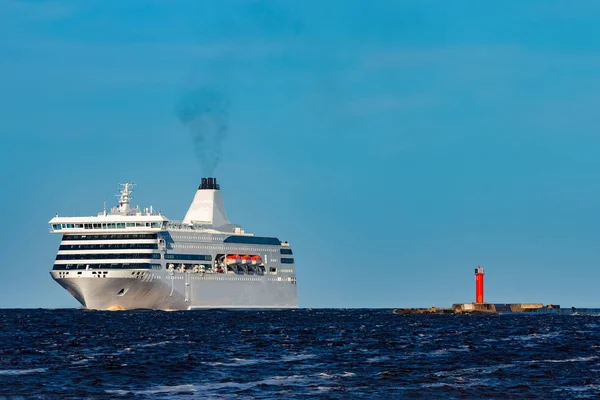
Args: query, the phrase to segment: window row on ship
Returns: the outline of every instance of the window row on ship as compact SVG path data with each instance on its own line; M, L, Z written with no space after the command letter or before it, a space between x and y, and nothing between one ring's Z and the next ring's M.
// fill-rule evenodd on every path
M218 237L218 240L222 240L223 243L247 244L279 246L281 245L281 241L279 239L271 237L247 236L240 236L232 235L225 237ZM199 240L200 238L196 236L188 236L172 235L172 240Z
M58 250L88 250L111 249L158 249L158 244L154 243L111 243L89 244L61 244Z
M157 239L159 235L155 234L121 234L99 235L63 235L62 241L66 241L113 240L144 239ZM222 241L222 243L233 244L247 244L276 246L280 246L281 242L277 238L246 236L229 236ZM290 248L281 248L281 254L292 254ZM184 240L184 237L172 237L173 241ZM188 237L189 240L197 239L199 238Z
M117 241L113 240L83 241L78 241L74 242L68 241L64 241L60 243L59 251L74 251L97 250L143 249L150 249L157 250L159 247L155 240L151 240L137 239L139 240ZM174 243L168 246L168 250L179 250L183 251L196 250L202 250L216 252L225 252L233 254L243 254L250 253L255 254L276 253L278 249L268 248L237 247L218 245L185 245ZM288 249L280 249L280 254L291 254L291 252L282 252Z
M63 235L63 240L82 240L105 239L128 239L157 238L157 234L114 234L110 235L94 234L87 234L83 235ZM263 245L280 246L281 242L278 238L247 236L229 236L223 239L222 243L239 244L246 244ZM190 237L176 236L172 236L172 240L198 240L199 238L191 236Z
M191 249L214 250L218 250L231 252L235 253L239 253L254 252L260 254L267 253L277 252L277 249L263 247L263 248L246 247L242 246L238 247L227 246L211 245L200 245L182 244L176 242L171 245L172 248L181 249ZM280 254L292 254L290 249L280 249ZM289 252L282 252L285 250L289 250Z
M115 229L138 228L146 227L149 228L159 228L163 227L163 222L131 222L129 223L88 223L56 224L52 224L53 230L70 229Z
M131 263L125 263L111 262L109 263L78 263L54 264L53 270L78 270L111 269L149 269L160 270L164 268L161 264L143 262L137 263L129 262ZM271 267L268 272L269 274L286 273L293 273L293 269L279 269L279 271L275 268ZM267 272L265 270L261 273L252 275L263 275ZM242 274L233 274L229 273L225 275L244 275ZM204 266L208 268L208 264Z
M161 264L145 263L110 263L88 264L56 264L53 266L53 270L71 270L102 269L152 269L159 270L162 268Z
M89 260L108 259L112 260L127 259L159 259L163 258L166 260L178 260L201 261L212 261L212 255L180 254L165 254L162 258L160 253L66 253L58 253L55 260ZM280 258L280 264L294 264L294 258Z
M106 259L160 259L162 254L156 253L97 253L91 254L71 253L69 254L59 254L56 256L56 260L83 260Z
M116 240L139 239L157 239L157 234L111 234L109 235L63 235L62 241L78 241L101 240Z
M161 259L161 253L67 253L69 254L60 253L56 256L56 260L83 260L106 259ZM170 260L180 260L203 261L212 261L212 255L178 254L165 254L163 259Z

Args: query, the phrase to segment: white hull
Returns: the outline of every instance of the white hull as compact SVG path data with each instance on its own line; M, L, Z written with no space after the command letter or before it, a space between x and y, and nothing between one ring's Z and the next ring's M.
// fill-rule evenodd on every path
M67 276L57 271L51 271L52 277L78 300L85 308L97 310L119 310L142 309L179 310L221 308L248 309L269 308L273 309L298 308L295 283L270 276L240 276L229 274L201 274L179 273L170 274L162 271L99 270L95 271L83 271L79 274L71 270Z

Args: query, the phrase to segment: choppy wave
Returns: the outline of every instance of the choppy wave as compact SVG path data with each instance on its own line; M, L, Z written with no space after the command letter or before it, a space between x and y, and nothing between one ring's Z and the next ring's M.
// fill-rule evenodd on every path
M22 375L33 374L45 372L48 370L45 368L34 368L32 369L5 369L7 370L0 369L0 375Z
M205 395L218 392L227 389L235 392L239 392L262 386L286 386L310 388L317 391L328 391L333 388L330 386L323 386L329 380L355 376L355 374L347 372L339 375L318 374L314 375L299 375L275 376L265 379L243 383L237 382L216 382L201 384L191 384L168 386L160 385L148 389L136 390L114 389L106 390L106 393L125 396L130 395L176 394L188 394Z
M600 325L594 317L544 316L469 316L439 315L399 316L388 310L310 310L237 312L233 311L149 312L102 313L73 310L1 310L0 318L0 397L51 398L251 398L282 399L307 398L549 398L600 398L600 384L597 375L600 370Z
M520 362L530 364L543 363L566 363L583 362L587 362L592 361L598 359L598 356L589 356L587 357L579 357L563 359L545 359L539 360L522 361Z

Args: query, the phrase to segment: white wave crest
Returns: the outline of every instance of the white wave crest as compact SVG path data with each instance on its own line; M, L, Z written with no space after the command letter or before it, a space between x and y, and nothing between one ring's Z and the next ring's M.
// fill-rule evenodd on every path
M37 368L33 369L18 369L0 370L0 375L21 375L38 373L42 373L47 371L47 369L45 368Z

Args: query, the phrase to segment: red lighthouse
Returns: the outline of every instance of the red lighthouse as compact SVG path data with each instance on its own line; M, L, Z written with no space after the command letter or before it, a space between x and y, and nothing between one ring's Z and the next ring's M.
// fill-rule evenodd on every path
M484 269L480 266L479 266L475 269L476 285L476 303L483 303L484 301L484 273L485 275Z

